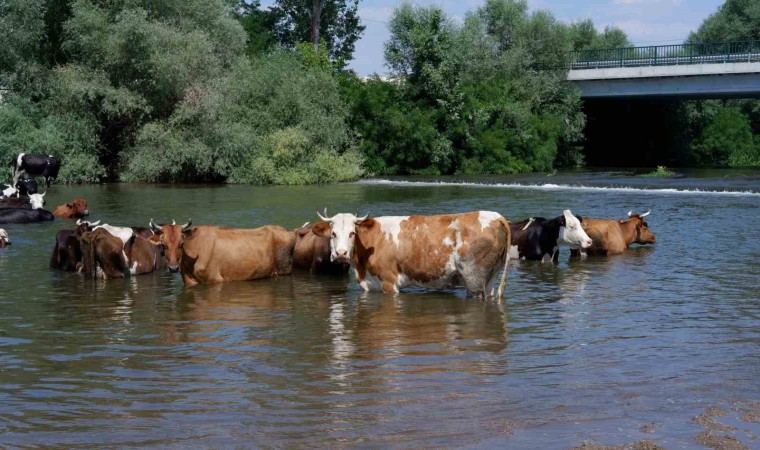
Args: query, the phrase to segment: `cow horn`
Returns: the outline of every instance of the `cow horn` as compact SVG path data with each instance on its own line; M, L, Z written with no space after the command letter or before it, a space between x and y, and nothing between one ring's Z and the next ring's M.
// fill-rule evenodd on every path
M192 219L189 218L187 223L183 225L182 226L182 231L186 230L188 228L192 225Z
M628 212L627 215L629 218L632 217L633 213L632 209L631 211Z
M361 221L366 220L369 216L370 213L369 212L362 217L358 217L357 216L356 221Z
M172 225L176 225L176 222L173 218L172 221Z
M82 221L80 220L82 219L77 219L76 224L78 226L80 226Z
M328 209L324 208L324 216L317 211L317 215L318 215L320 219L326 222L330 222L331 220L331 219L327 217L327 210Z
M99 225L102 219L100 220L99 220L95 222L88 222L91 227L93 227Z
M149 224L152 230L157 231L162 231L162 226L158 225L153 222L153 218L151 218Z
M649 210L645 213L640 215L640 217L643 217L641 218L648 216L651 212L651 210Z

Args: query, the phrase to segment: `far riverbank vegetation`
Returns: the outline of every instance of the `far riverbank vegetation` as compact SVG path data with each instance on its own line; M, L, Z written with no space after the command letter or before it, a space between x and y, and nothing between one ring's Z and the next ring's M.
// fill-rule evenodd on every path
M526 0L488 0L457 22L440 7L400 2L388 22L390 37L383 50L388 76L361 77L347 68L364 29L358 13L359 0L276 0L273 7L262 7L258 0L180 0L112 2L89 0L27 0L0 3L0 124L0 165L5 166L19 152L57 155L64 161L58 180L71 183L111 181L144 182L214 182L272 184L298 184L348 181L367 176L426 174L505 174L584 166L587 158L587 111L576 88L565 81L568 52L579 49L627 47L633 45L622 29L611 27L600 29L589 20L566 24L544 10L531 10ZM657 135L666 150L648 165L731 167L760 166L760 104L759 100L681 100L661 108L671 125ZM760 40L760 16L752 0L728 0L687 38L689 42ZM636 127L635 118L628 133L648 133ZM0 178L6 182L10 171L0 169Z

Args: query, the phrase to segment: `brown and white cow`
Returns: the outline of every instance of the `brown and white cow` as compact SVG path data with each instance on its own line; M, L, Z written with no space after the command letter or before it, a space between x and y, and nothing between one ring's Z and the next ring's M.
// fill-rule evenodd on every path
M82 253L83 265L83 272L87 278L95 278L99 277L110 278L123 278L127 269L127 262L124 256L123 247L123 243L121 239L113 235L104 228L97 228L92 231L83 232L80 238L80 245Z
M293 255L293 269L308 270L313 273L328 274L344 274L348 272L350 268L349 262L332 261L330 247L330 237L318 236L313 231L314 223L307 223L294 231L295 237L295 245Z
M631 212L627 213L629 218L619 220L583 218L581 222L584 229L593 242L591 247L582 251L589 255L605 255L620 254L632 244L652 244L656 242L656 236L649 230L647 222L643 219L651 213L651 211L641 214Z
M11 244L10 238L9 237L7 231L1 228L0 229L0 248L4 248Z
M229 281L243 281L274 277L292 273L292 257L295 240L294 234L279 226L265 226L253 229L238 229L214 226L203 226L191 227L189 223L184 225L154 225L159 233L149 239L154 245L163 246L169 271L181 273L185 284L190 286L202 283L219 283Z
M494 297L493 285L500 270L504 269L496 297L502 297L505 284L511 235L508 221L498 213L487 211L476 211L467 213L429 216L394 216L371 218L367 216L358 218L352 214L338 214L330 218L321 216L323 222L315 224L313 231L319 236L330 237L332 259L338 261L350 261L355 271L358 284L366 291L381 290L386 293L397 292L408 285L432 288L449 288L463 285L470 296Z
M74 201L57 206L53 212L53 216L61 218L82 218L90 214L89 213L86 200L82 198L76 198Z

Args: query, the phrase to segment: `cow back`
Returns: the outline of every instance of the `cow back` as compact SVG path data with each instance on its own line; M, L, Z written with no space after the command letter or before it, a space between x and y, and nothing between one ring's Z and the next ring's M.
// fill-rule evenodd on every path
M292 273L292 257L295 240L294 234L279 226L266 226L254 229L237 229L222 227L201 226L190 228L184 235L183 253L180 263L182 273L186 283L214 283L226 281L239 281L265 278Z

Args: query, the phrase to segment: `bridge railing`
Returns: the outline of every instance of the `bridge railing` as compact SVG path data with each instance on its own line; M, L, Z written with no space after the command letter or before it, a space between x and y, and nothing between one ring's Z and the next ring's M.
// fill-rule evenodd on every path
M570 69L586 69L652 66L719 63L760 62L760 41L737 41L733 42L703 43L692 43L672 45L633 47L605 49L576 50L570 52Z

